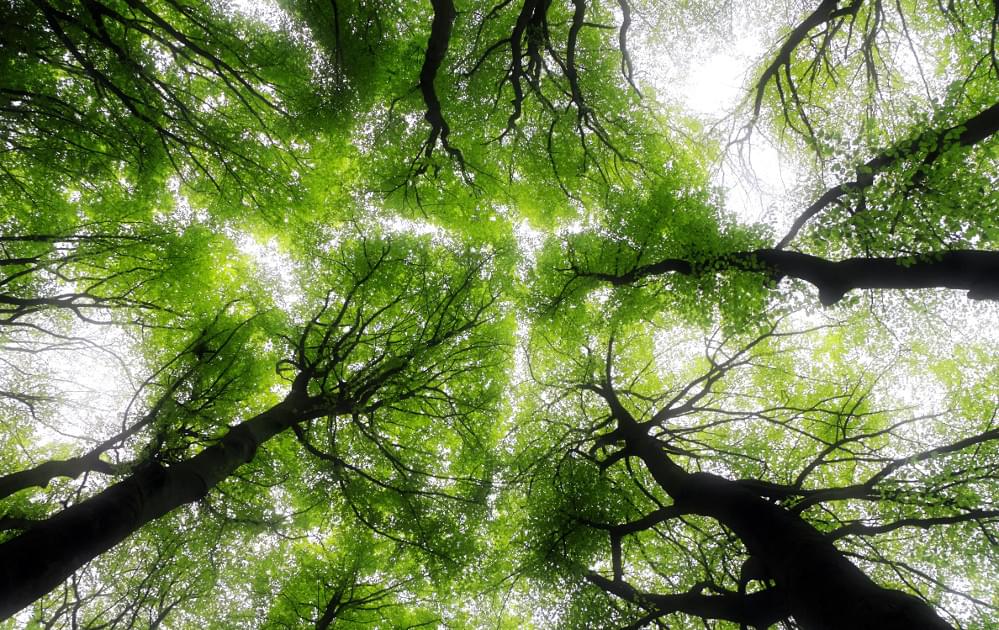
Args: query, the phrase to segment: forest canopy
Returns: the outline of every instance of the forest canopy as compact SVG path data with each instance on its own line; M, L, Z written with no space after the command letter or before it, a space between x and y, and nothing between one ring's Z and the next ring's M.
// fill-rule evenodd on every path
M999 598L999 2L906 0L494 0L10 0L0 5L0 628L424 628L995 628Z

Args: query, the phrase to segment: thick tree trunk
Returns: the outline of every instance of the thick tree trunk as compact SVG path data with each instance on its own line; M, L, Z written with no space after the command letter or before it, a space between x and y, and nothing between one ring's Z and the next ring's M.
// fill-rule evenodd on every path
M967 250L936 252L914 258L868 257L832 261L803 253L773 249L761 249L752 251L728 254L696 264L683 259L667 259L637 268L625 274L581 273L616 284L630 284L642 278L670 273L693 275L728 270L758 271L768 273L777 278L789 277L801 279L817 287L821 303L827 306L836 303L851 289L953 288L968 291L968 297L974 299L999 299L999 252Z
M306 397L294 394L266 411L234 427L217 443L184 462L168 466L152 463L139 467L131 476L84 501L60 512L0 546L0 620L7 618L47 593L92 559L115 546L144 525L183 505L196 501L243 464L252 459L260 445L293 424L322 415L308 408Z
M801 518L753 493L735 482L707 473L688 473L671 461L653 438L642 433L637 427L627 439L628 450L640 457L656 481L684 511L710 517L732 530L741 540L751 555L760 561L787 599L788 609L801 627L810 630L882 630L951 629L932 608L914 596L879 586L853 564L824 536Z

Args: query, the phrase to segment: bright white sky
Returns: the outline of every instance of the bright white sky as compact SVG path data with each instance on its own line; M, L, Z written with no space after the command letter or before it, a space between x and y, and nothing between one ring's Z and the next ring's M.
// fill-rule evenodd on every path
M683 34L678 43L663 45L661 36L656 35L657 25L645 23L646 33L641 30L643 23L637 22L634 54L643 83L649 85L660 99L669 104L675 104L699 120L723 142L729 141L744 121L733 114L744 104L755 70L775 43L771 24L775 17L771 11L763 10L758 0L742 3L718 2L714 9L715 29ZM761 130L756 130L747 146L731 148L722 164L715 165L714 182L726 192L726 207L745 223L766 223L774 226L776 234L781 234L793 215L783 206L801 174L790 161L781 158L781 153Z

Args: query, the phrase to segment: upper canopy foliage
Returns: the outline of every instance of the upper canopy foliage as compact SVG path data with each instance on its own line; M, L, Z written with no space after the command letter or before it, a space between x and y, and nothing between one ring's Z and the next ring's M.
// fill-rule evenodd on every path
M9 628L758 627L986 628L999 613L999 374L995 362L999 276L999 3L861 0L730 3L629 0L376 1L14 0L0 8L0 613ZM732 44L739 20L751 21L763 40L738 102L721 120L701 120L683 109L680 84L654 84L645 63L698 69L683 48ZM761 223L739 207L718 183L733 159L768 147L795 164L796 181Z

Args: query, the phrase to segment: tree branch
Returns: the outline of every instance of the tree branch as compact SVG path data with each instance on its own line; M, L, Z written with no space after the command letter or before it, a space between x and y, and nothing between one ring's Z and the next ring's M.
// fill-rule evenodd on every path
M884 534L905 527L915 527L925 529L929 529L938 525L945 525L985 519L994 519L999 517L999 510L989 510L973 509L959 514L935 517L918 517L904 518L888 523L877 525L868 525L858 521L850 523L830 532L827 536L831 540L837 540L844 537L854 535L862 535L866 536Z
M958 250L928 253L915 257L886 257L852 258L839 261L832 261L808 254L772 249L759 249L753 251L725 254L697 263L682 259L664 259L656 263L637 267L627 273L615 274L574 270L577 276L597 279L616 285L630 284L642 279L673 273L688 275L700 275L722 271L752 271L768 273L777 280L788 277L804 280L819 289L819 299L823 305L830 306L842 299L847 292L854 289L895 289L948 288L968 291L969 299L999 300L999 252L971 250Z
M454 22L457 15L453 0L431 0L434 12L430 35L425 53L424 62L421 69L419 85L427 110L424 117L431 126L430 136L426 143L425 156L430 157L438 140L450 156L458 162L459 166L465 164L460 150L450 145L449 140L450 128L443 114L442 107L434 83L448 50Z
M788 232L777 244L776 249L782 249L788 245L811 219L833 203L837 202L849 193L863 190L873 185L875 176L901 161L916 155L927 146L934 146L923 159L923 165L927 166L936 160L947 147L944 143L949 142L951 146L959 146L970 147L991 137L999 130L999 102L960 124L943 129L924 132L913 140L908 140L885 151L872 158L857 169L857 174L854 180L842 183L826 191L797 217Z
M681 594L664 595L639 591L624 581L611 580L593 571L588 571L584 576L588 581L610 594L655 613L657 618L674 613L684 613L707 619L721 619L766 628L789 616L789 611L779 589L769 589L744 596L732 593L705 596L697 589Z

